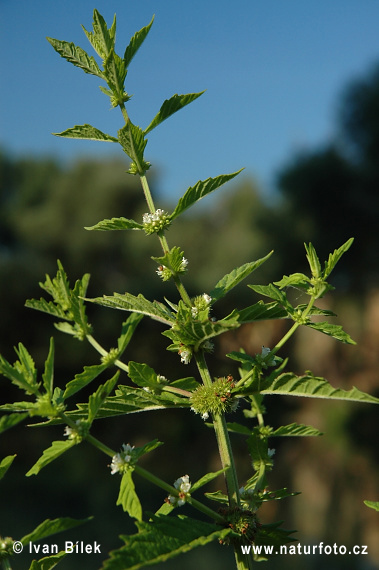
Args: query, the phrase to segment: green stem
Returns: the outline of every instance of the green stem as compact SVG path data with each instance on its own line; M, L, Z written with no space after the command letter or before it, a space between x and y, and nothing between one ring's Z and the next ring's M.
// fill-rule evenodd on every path
M222 414L218 414L213 416L213 422L219 450L222 467L226 469L225 476L230 506L237 506L240 504L239 495L239 488L235 464L230 442L229 434L226 423L225 416ZM205 386L212 387L212 381L202 350L195 354L195 357L199 372Z
M134 469L136 473L150 482L155 485L161 488L170 494L175 496L179 496L178 490L174 487L168 484L158 477L149 472L138 465L135 465ZM196 509L200 511L214 520L219 523L224 524L226 520L220 515L197 500L189 496L187 497L186 502L192 505Z
M275 346L270 352L270 357L276 354L289 339L295 332L303 323L300 321L296 321L289 330ZM311 297L311 298L307 306L304 310L301 315L301 320L305 320L309 313L312 308L315 301L315 297Z

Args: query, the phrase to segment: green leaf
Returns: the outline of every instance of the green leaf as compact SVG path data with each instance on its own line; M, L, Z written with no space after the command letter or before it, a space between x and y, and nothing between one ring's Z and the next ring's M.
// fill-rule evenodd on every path
M311 328L321 332L338 340L344 343L349 344L355 345L356 343L343 329L341 325L336 325L326 322L319 322L317 323L307 323L306 327L307 326Z
M22 343L19 343L18 348L14 348L19 359L13 366L4 358L0 354L0 373L9 379L14 384L23 390L28 394L34 394L38 392L39 385L36 380L37 374L34 362L29 353Z
M42 539L52 535L78 526L91 521L93 517L89 517L85 519L73 519L69 517L59 518L53 520L47 519L43 522L30 533L22 538L21 537L21 541L24 546L30 542L35 542Z
M345 242L342 246L329 255L328 261L326 262L323 274L323 278L326 280L342 256L351 246L355 238L351 238Z
M235 422L228 422L227 425L228 431L234 433L238 433L238 434L250 436L252 432L249 428L245 426Z
M131 380L136 384L141 387L149 387L154 389L160 386L157 380L157 373L149 366L147 364L130 361L128 364L129 371L128 374Z
M26 474L26 476L37 475L41 469L56 459L65 452L76 444L74 440L70 440L62 441L53 441L52 444L49 448L44 450L43 454L34 465Z
M116 293L112 296L105 296L87 300L101 305L117 309L140 313L160 322L171 326L174 321L172 314L166 307L157 301L151 302L146 299L141 293L137 297L129 293L121 294Z
M289 436L293 437L302 436L318 436L322 435L322 432L315 428L311 426L302 424L293 423L285 426L282 426L275 430L270 434L270 437L279 436L284 436L288 437Z
M155 128L161 123L173 114L181 109L195 100L205 92L203 90L202 92L183 95L174 94L170 99L164 101L158 113L151 122L148 127L144 130L144 134L146 135Z
M208 473L202 477L197 481L191 485L191 493L195 492L196 491L200 488L216 478L220 475L224 473L228 470L228 467L225 468L215 472L212 472Z
M112 48L109 54L104 62L104 72L106 77L107 83L111 89L114 93L119 95L123 95L124 89L124 84L127 71L124 60L118 56Z
M98 230L102 231L117 230L128 230L130 229L135 230L139 230L143 229L143 225L136 222L136 221L124 218L125 217L118 217L120 218L105 219L90 227L85 227L86 230Z
M50 398L53 392L54 368L54 339L52 336L50 339L50 346L49 353L47 359L45 363L45 367L44 372L42 376L43 380L43 384L45 388L47 394L48 394Z
M160 394L154 394L146 391L141 388L136 388L121 385L117 387L116 396L109 396L100 409L97 415L98 418L110 417L132 413L173 408L189 408L190 404L188 399L168 392L163 392ZM79 412L69 412L66 414L74 419L87 418L88 414L88 404L77 404Z
M143 131L129 120L125 126L118 131L118 139L124 151L136 165L139 173L143 174L147 168L144 168L144 150L147 143L147 139L145 139Z
M171 386L182 389L188 391L193 391L197 389L201 384L196 380L192 377L187 377L189 378L185 378L179 379L170 383Z
M322 274L321 269L321 265L318 257L314 247L313 247L312 243L307 244L304 244L306 251L306 256L311 270L312 276L313 277L317 279L321 278Z
M128 318L122 325L122 331L120 336L118 339L118 358L120 358L124 352L132 338L136 328L143 317L143 315L136 313L132 313Z
M107 57L113 47L114 47L116 30L116 16L114 16L112 27L108 30L105 20L95 8L93 15L93 32L89 32L82 26L83 29L88 39L98 55L104 59Z
M247 263L235 269L231 272L223 277L216 285L214 289L210 292L210 296L211 296L213 300L217 300L225 296L228 292L259 267L272 255L273 251L271 251L268 255L258 260L253 262Z
M134 448L133 453L133 457L137 460L143 455L149 453L162 445L163 445L163 443L156 439L155 439L151 441L142 446L143 447Z
M121 505L124 511L128 512L129 516L138 520L138 521L142 521L142 508L140 502L136 493L134 483L132 477L132 469L129 469L123 473L120 485L120 489L119 494L116 505Z
M98 141L109 142L118 142L118 139L109 135L104 133L98 129L88 124L81 125L77 125L64 131L60 133L53 133L55 136L67 138L81 139Z
M83 372L75 375L74 379L68 382L64 393L63 398L65 399L70 397L87 385L98 376L108 367L105 363L100 365L84 366Z
M263 301L259 301L259 302L251 306L244 309L238 311L238 320L241 324L244 323L253 322L262 320L277 319L282 319L288 317L288 312L279 305L278 302L264 303Z
M95 59L87 54L84 50L73 43L62 41L48 37L47 39L54 49L65 59L77 67L81 68L86 73L94 75L104 80L104 76L99 67Z
M200 181L194 186L189 188L179 200L177 205L170 217L172 220L178 216L196 202L220 187L224 184L238 175L242 170L242 169L234 173L224 175L220 175L214 178L209 178L204 181Z
M249 285L247 286L257 293L268 297L278 302L284 306L286 306L288 302L287 303L287 298L285 293L280 290L272 284L267 285Z
M153 257L151 258L159 264L164 266L170 269L173 273L178 273L182 272L181 270L183 262L184 252L180 248L175 246L172 249L165 253L165 255L160 257Z
M291 287L303 289L308 290L310 283L309 277L302 273L295 273L288 276L284 276L280 281L274 282L274 284L281 289L287 287Z
M14 455L6 456L0 463L0 480L2 479L7 471L10 467L16 456L16 454Z
M88 412L88 422L91 424L94 420L96 416L99 409L105 400L113 390L118 380L119 376L119 371L103 385L99 386L96 392L89 397Z
M28 570L50 570L58 565L61 560L69 554L63 551L62 551L57 554L46 557L39 560L33 560Z
M331 385L323 378L314 376L309 372L302 377L290 372L282 374L274 380L270 386L261 390L261 394L277 394L281 395L305 397L326 399L339 400L347 400L356 402L379 403L379 399L363 392L354 387L349 392L339 388L335 388Z
M375 501L364 500L364 504L369 507L377 511L379 511L379 501L375 502Z
M121 536L126 545L110 553L110 558L103 563L104 570L137 570L149 565L165 562L169 559L215 540L222 540L233 531L229 528L223 529L216 525L200 521L180 515L176 517L166 516L158 516L152 515L152 522L137 522L138 533L130 536Z
M21 422L29 415L27 411L26 413L12 413L8 415L6 415L0 418L0 433L2 433L7 430Z
M124 60L126 68L128 68L130 63L140 47L146 38L149 32L154 20L154 15L149 24L138 31L134 34L129 43L125 51L124 56Z
M46 313L54 317L61 319L68 319L67 315L62 309L62 308L58 306L51 301L47 302L44 298L40 298L40 300L32 299L26 301L25 304L26 307L41 311Z
M239 323L235 315L231 317L218 321L212 321L208 320L204 322L194 321L189 321L179 322L172 328L162 333L174 342L180 345L181 343L187 346L193 346L196 351L202 343L228 331L240 327ZM175 352L177 349L175 344L172 348Z

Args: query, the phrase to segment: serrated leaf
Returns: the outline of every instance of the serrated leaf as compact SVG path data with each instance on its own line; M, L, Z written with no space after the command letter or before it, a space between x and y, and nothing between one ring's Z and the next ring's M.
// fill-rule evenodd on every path
M126 68L128 68L130 63L140 47L146 38L149 32L154 20L154 15L149 24L138 31L134 34L129 43L125 51L124 56L124 60Z
M323 274L323 278L326 280L342 256L351 246L355 238L351 238L345 242L342 246L329 255L328 261L326 262Z
M66 557L68 553L64 551L62 551L57 554L46 557L39 560L33 560L28 570L50 570L58 565L61 560Z
M128 512L129 516L138 520L138 521L142 521L142 508L140 502L136 493L134 483L132 477L132 471L133 470L129 469L123 473L120 485L120 489L119 494L116 505L121 505L124 511Z
M149 125L144 131L145 136L147 134L155 128L161 123L168 118L173 114L192 102L202 95L204 91L201 92L182 95L175 94L169 99L164 101L159 111Z
M88 410L88 422L91 424L94 420L99 409L105 400L113 390L118 380L119 376L119 371L103 385L99 386L96 392L89 397Z
M335 388L326 380L320 377L316 377L309 373L302 376L298 376L293 373L290 372L282 374L273 381L270 386L261 390L261 394L275 394L292 396L339 400L347 400L357 402L362 402L379 404L379 399L361 391L354 387L348 391L339 388Z
M228 331L239 327L240 325L235 315L232 316L234 317L212 322L208 320L204 322L194 321L182 322L178 323L172 328L163 332L162 334L168 337L175 343L181 343L187 346L193 346L196 351L202 343Z
M94 57L90 56L81 48L72 43L47 37L47 39L52 46L59 54L62 57L77 67L81 68L85 73L94 75L102 79L105 78L99 67Z
M116 24L116 15L114 18L111 28L108 29L105 21L101 14L95 9L93 13L93 32L89 32L82 26L83 29L88 39L98 55L104 59L106 58L113 47L115 42Z
M285 426L282 426L275 430L270 434L270 437L279 436L283 436L287 437L289 436L293 437L304 436L318 436L322 435L322 432L315 428L311 426L302 424L293 423Z
M319 322L317 323L307 323L307 327L314 329L334 338L344 343L349 344L355 345L356 343L343 329L341 325L336 325L326 322Z
M171 386L185 390L190 392L196 390L201 384L196 380L192 377L187 377L189 378L183 378L170 382L170 387Z
M74 127L66 129L66 130L60 133L54 133L52 134L58 137L78 139L99 141L108 142L118 142L118 139L110 135L104 133L91 125L87 124L81 125L75 125Z
M144 160L143 161L144 150L147 143L147 139L145 139L143 131L129 120L125 126L118 131L118 139L124 151L138 167L138 170L142 172Z
M220 280L218 282L215 287L210 293L213 300L217 300L223 297L233 288L249 275L257 269L272 255L273 251L272 250L269 254L259 260L247 263L235 269Z
M173 517L169 516L158 516L152 515L152 522L137 522L138 533L130 536L121 536L126 545L110 553L110 558L103 563L104 570L137 570L146 566L166 561L178 555L215 540L222 540L233 531L229 528L223 529L218 526L182 516Z
M23 390L28 394L35 394L38 390L39 385L36 381L37 372L32 357L22 343L19 343L18 348L14 348L19 359L13 366L3 357L0 354L0 373L9 379L14 384Z
M42 539L57 533L76 527L92 520L93 517L89 517L85 519L75 519L68 517L64 517L51 520L47 519L44 521L30 533L22 538L21 537L21 541L24 546L30 542L35 542Z
M282 521L270 524L262 525L259 528L256 536L254 542L257 545L266 545L279 546L286 543L291 542L296 540L295 538L290 536L292 534L297 531L291 530L287 530L279 528L282 523Z
M113 92L121 95L124 91L124 84L127 71L124 60L118 56L112 48L109 54L104 62L104 72L106 77L107 83Z
M180 248L175 246L172 249L165 253L165 255L160 257L152 257L153 260L162 265L168 268L175 273L180 272L182 267L183 262L184 252Z
M52 336L50 339L50 346L48 356L45 362L45 366L43 376L42 374L43 384L47 394L51 397L53 391L54 369L54 340Z
M137 326L144 316L136 313L132 313L128 318L122 325L122 331L120 336L118 339L118 357L120 358L124 352L132 338Z
M288 276L284 276L280 281L274 282L274 286L275 285L281 289L286 287L290 287L299 288L305 290L309 288L310 282L309 277L302 273L295 273Z
M12 428L13 427L24 420L30 414L27 412L25 413L13 413L5 415L4 416L0 418L0 433L2 433L8 429Z
M122 217L118 217L120 218L105 219L90 227L85 227L86 230L97 230L101 231L120 230L139 230L143 229L143 225L136 222L136 221Z
M172 314L160 303L156 301L152 302L148 301L141 293L137 297L129 293L121 294L116 293L112 296L105 296L87 300L107 307L139 313L148 316L153 319L171 326L174 322Z
M311 271L313 277L317 279L321 278L321 265L318 257L314 247L311 242L310 244L304 244L306 251L306 255Z
M259 301L259 302L251 306L244 309L238 311L238 319L241 324L263 320L278 319L283 319L288 317L288 312L279 305L278 302L264 303L263 301Z
M34 465L26 474L26 476L37 475L41 469L56 459L65 452L76 444L74 440L68 440L64 441L60 440L61 441L54 441L50 447L44 450L43 454Z
M379 501L376 501L364 500L364 504L370 508L375 509L373 510L379 511Z
M238 175L242 170L242 169L234 173L224 175L220 175L214 178L209 178L204 181L200 181L194 186L189 188L179 200L177 205L170 217L171 219L175 218L195 203L204 197L220 187L224 184Z
M64 393L62 398L66 399L70 397L86 386L98 376L108 367L105 363L100 365L84 366L83 372L75 375L74 379L68 382Z
M220 475L226 472L229 468L229 466L218 471L208 473L202 477L197 481L191 485L191 493L196 491L200 488L216 478Z
M51 301L47 302L45 298L40 298L40 300L32 299L26 301L25 304L26 307L41 311L60 319L67 319L67 316L63 310Z
M249 428L236 422L228 422L227 425L228 431L234 433L238 433L238 434L250 436L252 432Z
M16 454L14 455L6 456L0 463L0 480L2 479L7 471L10 467L16 456Z
M146 391L141 388L133 388L129 386L118 386L115 396L108 397L98 412L97 417L102 418L146 411L160 410L170 408L188 408L190 405L188 398L184 398L172 393L164 392L158 395ZM88 404L77 404L79 412L67 412L67 414L74 419L87 418L88 414Z
M155 388L160 385L157 381L157 373L149 366L147 364L130 361L128 364L129 371L128 374L131 380L136 384L141 387L148 387Z
M285 293L280 290L272 284L267 285L249 285L247 286L257 293L268 297L284 305L286 304L287 300Z

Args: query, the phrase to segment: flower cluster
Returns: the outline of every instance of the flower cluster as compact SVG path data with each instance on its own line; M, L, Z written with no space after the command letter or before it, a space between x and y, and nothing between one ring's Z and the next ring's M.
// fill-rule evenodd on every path
M185 364L188 364L190 361L192 357L192 349L183 345L179 347L178 353L181 358L181 362Z
M171 277L172 275L172 271L167 267L163 265L160 265L156 271L156 272L160 278L161 277L163 281L168 281ZM185 257L182 257L182 260L180 265L176 272L176 273L181 274L186 272L187 271L188 261Z
M232 390L234 387L234 381L232 376L217 378L211 386L201 386L191 394L191 410L201 415L202 419L208 419L210 413L217 414L235 411L238 406L238 400L232 394Z
M283 360L278 357L274 355L269 356L271 352L271 349L267 347L262 346L262 348L261 353L256 355L255 358L263 367L271 366L275 366Z
M70 440L75 440L75 443L80 443L85 436L88 435L88 426L86 420L78 420L75 422L76 426L75 428L67 426L65 427L64 434Z
M212 299L208 294L204 293L205 294L195 297L191 311L192 318L197 318L201 320L204 320L208 318L208 316Z
M176 507L179 507L184 505L189 494L191 486L188 475L184 475L176 480L174 483L174 487L178 490L178 496L170 495L168 497L167 502Z
M161 209L157 209L154 213L145 213L143 216L143 226L144 230L147 235L155 233L159 233L168 227L171 223L170 217L165 211Z
M110 465L112 475L118 472L122 473L130 464L133 458L133 454L134 446L130 446L129 444L122 444L122 451L113 456L112 461Z

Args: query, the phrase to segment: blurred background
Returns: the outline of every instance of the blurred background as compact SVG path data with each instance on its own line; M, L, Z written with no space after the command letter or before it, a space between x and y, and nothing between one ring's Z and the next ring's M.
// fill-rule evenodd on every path
M170 228L168 243L182 247L190 265L185 284L192 295L208 292L225 273L274 249L276 253L249 281L264 284L295 271L307 271L303 243L312 241L322 259L353 235L356 240L333 274L334 291L319 303L339 314L337 320L358 343L347 347L311 330L300 331L283 352L299 375L309 369L345 390L355 386L379 397L379 240L377 219L379 211L379 5L373 2L322 1L312 6L296 0L290 3L234 1L232 11L229 3L197 0L187 3L146 1L131 5L122 1L64 2L0 0L2 63L0 123L0 354L14 363L14 346L23 341L42 370L51 334L56 338L56 383L62 386L85 366L99 362L92 348L56 332L51 318L24 308L25 299L41 297L38 283L56 272L56 258L61 259L72 284L85 273L91 273L89 296L120 292L143 293L148 299L176 299L176 290L160 282L150 255L159 255L158 242L137 232L86 232L83 228L107 217L122 216L139 220L146 209L138 180L125 174L129 161L115 145L64 140L50 135L77 124L89 123L114 136L122 119L96 87L95 80L61 60L45 39L46 35L88 48L80 23L90 30L94 6L103 14L109 25L117 12L119 50L121 54L133 33L157 16L149 36L131 66L127 79L131 120L145 128L164 100L174 94L208 90L203 96L150 134L146 157L152 164L149 178L157 206L171 210L188 186L208 177L245 168L241 175ZM379 514L363 505L363 499L378 500L378 413L375 406L268 397L266 422L274 427L294 421L311 424L324 432L324 437L275 441L275 467L270 477L270 488L300 491L302 495L264 506L261 521L285 520L284 527L297 530L300 544L368 545L368 556L290 556L270 559L266 568L379 569ZM54 439L62 439L62 429L16 427L0 437L0 458L17 452L17 458L0 487L0 535L20 538L46 518L95 516L91 523L49 541L80 540L101 542L103 554L121 545L117 535L134 532L134 526L116 504L118 480L110 477L103 455L82 444L32 478L23 476ZM116 450L124 441L139 445L156 437L166 444L143 461L168 482L187 472L194 481L206 471L220 468L212 432L206 433L198 416L176 409L97 422L94 433ZM124 358L147 363L170 380L197 373L191 364L184 369L177 355L165 351L167 343L158 324L142 321ZM219 339L210 362L214 376L237 372L224 354L241 347L252 354L280 339L288 323L249 324ZM167 568L232 568L234 556L215 544L163 565ZM113 347L126 314L89 306L96 337L106 347ZM244 283L217 308L219 317L259 300ZM233 436L241 485L252 473L243 437ZM98 568L101 557L75 556L62 563L62 569ZM164 497L138 480L144 507L154 512ZM2 378L1 403L19 399L19 393ZM14 568L27 568L27 554L15 560ZM219 479L208 491L223 485Z

